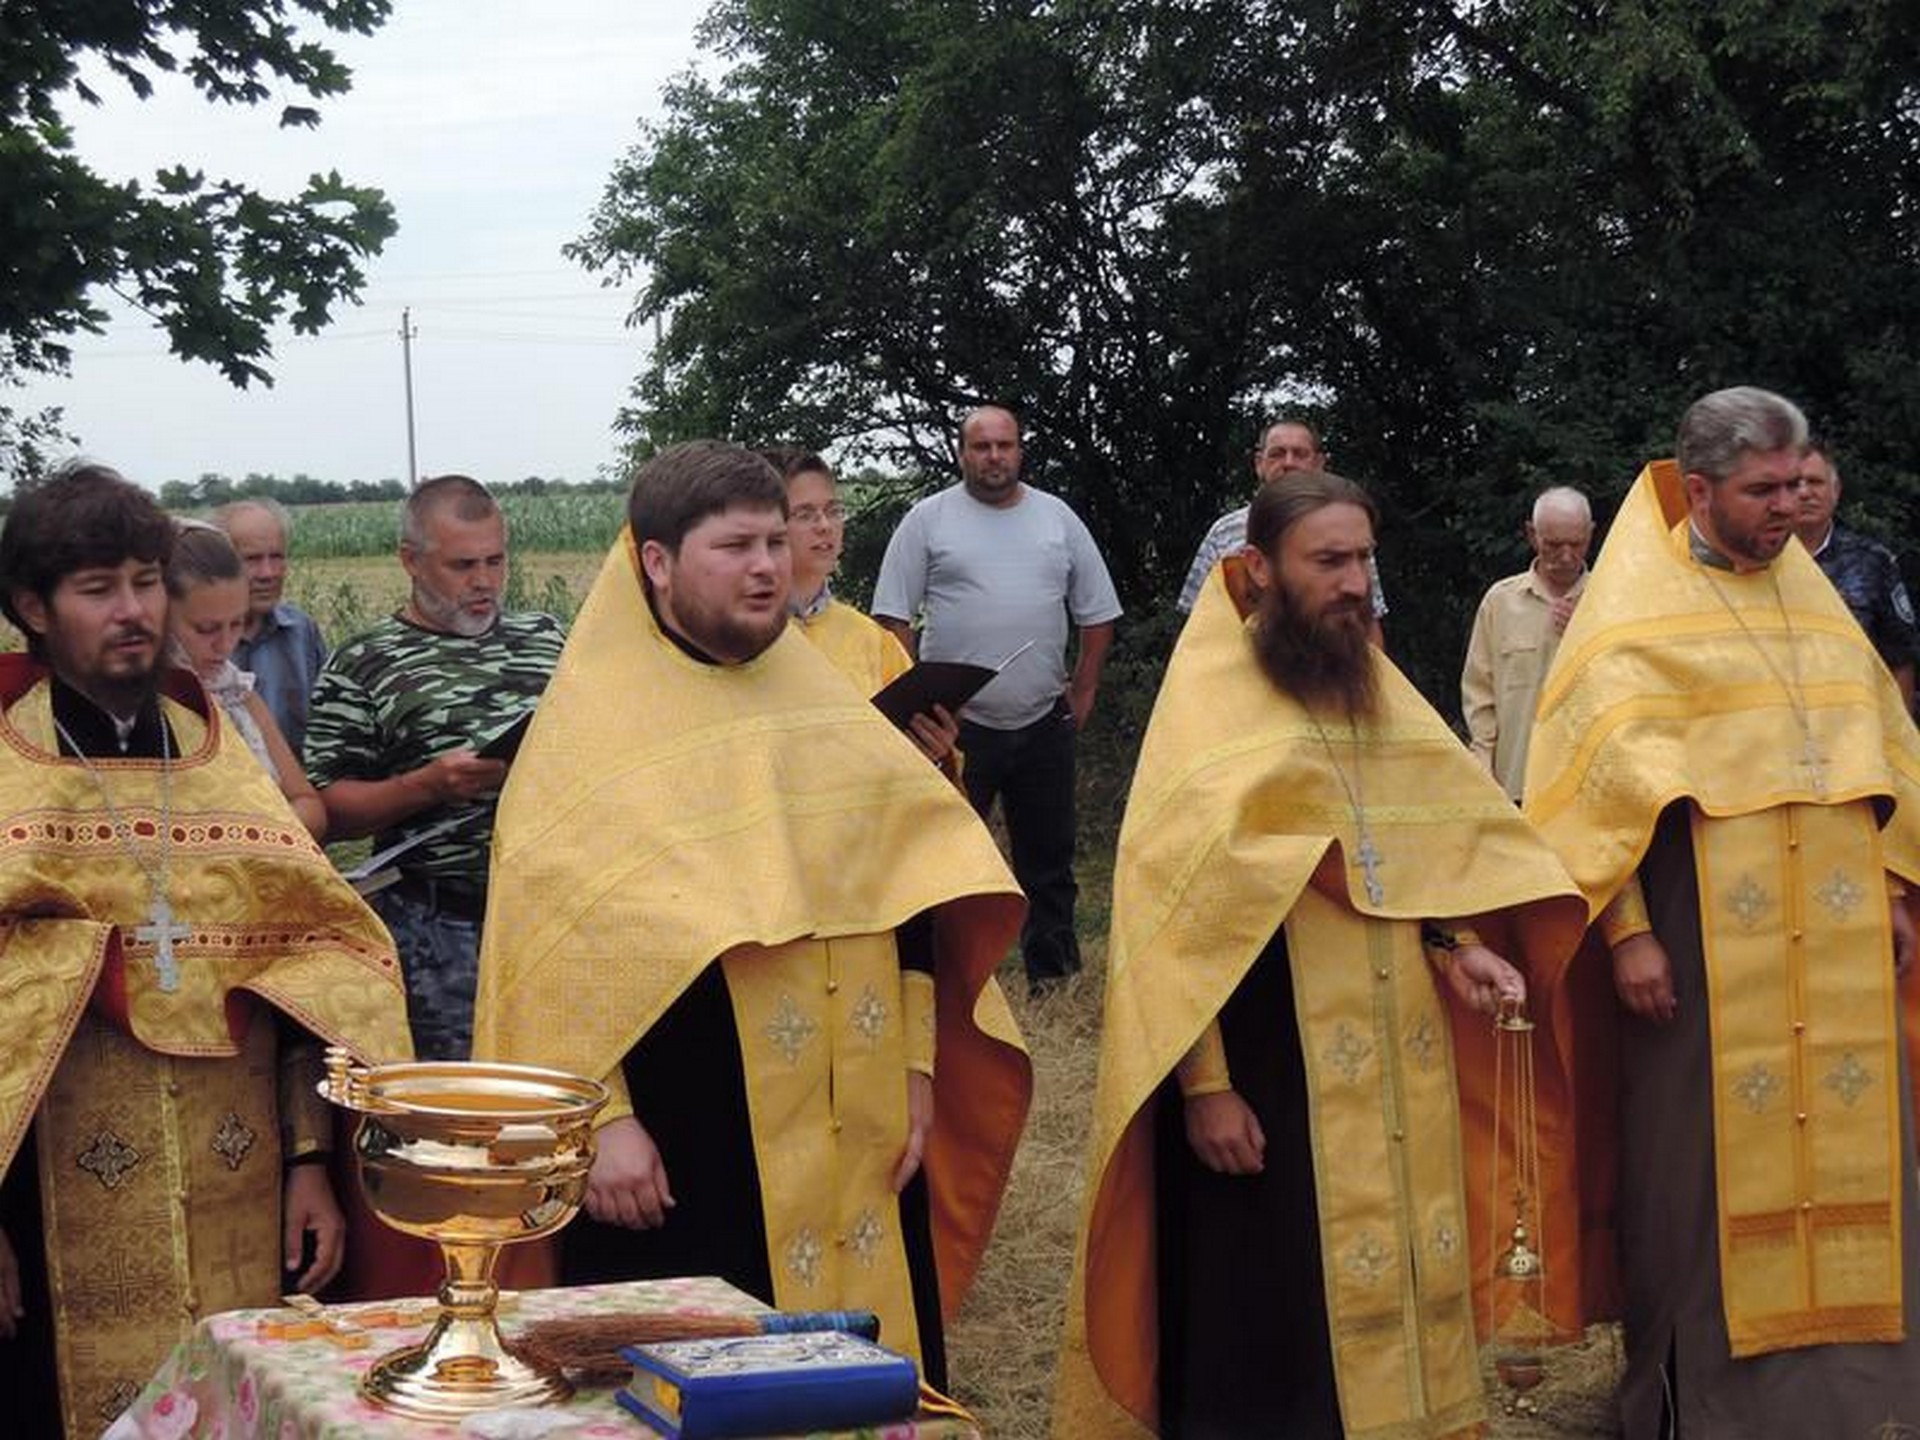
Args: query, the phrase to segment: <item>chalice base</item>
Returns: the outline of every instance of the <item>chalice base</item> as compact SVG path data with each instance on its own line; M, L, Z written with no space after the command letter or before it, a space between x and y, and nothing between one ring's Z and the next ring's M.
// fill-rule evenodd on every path
M450 1421L505 1406L559 1403L571 1397L574 1389L561 1375L534 1367L507 1351L490 1314L483 1318L443 1315L420 1345L400 1349L376 1362L360 1386L368 1399L395 1413L416 1420Z

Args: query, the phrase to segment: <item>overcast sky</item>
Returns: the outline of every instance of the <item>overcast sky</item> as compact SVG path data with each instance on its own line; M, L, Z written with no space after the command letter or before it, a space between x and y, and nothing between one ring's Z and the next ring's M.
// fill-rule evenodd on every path
M178 86L142 104L110 77L95 79L104 107L69 106L81 156L106 175L150 181L155 170L177 161L291 196L312 172L337 168L348 181L381 187L396 208L400 231L371 264L361 306L345 308L321 336L276 341L273 389L234 390L213 368L174 359L151 323L110 296L107 334L77 340L71 378L34 383L18 400L21 410L59 404L84 450L151 486L208 472L306 474L337 481L405 476L407 447L400 327L402 307L412 306L414 410L421 472L463 471L493 482L537 474L583 482L615 454L611 421L641 363L647 336L623 326L631 294L606 288L559 253L584 227L617 158L633 143L640 118L657 116L663 84L695 62L694 28L706 0L397 0L394 17L374 35L328 41L355 73L352 93L324 103L318 129L278 129L279 104L304 101L293 90L254 110L213 108Z

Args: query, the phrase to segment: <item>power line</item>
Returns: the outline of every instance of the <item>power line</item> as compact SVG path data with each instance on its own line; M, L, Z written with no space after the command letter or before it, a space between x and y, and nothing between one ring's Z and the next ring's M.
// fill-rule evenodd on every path
M543 313L537 309L496 309L479 305L440 305L411 306L415 313L430 317L436 315L473 316L523 321L531 319L554 321L571 324L607 325L624 323L624 314L581 314Z
M565 345L630 349L636 347L637 341L630 339L601 339L588 337L527 332L514 333L435 328L428 332L427 338L434 340L451 340L544 345Z
M543 268L488 271L423 272L381 272L368 278L371 285L378 285L396 282L411 283L437 283L470 279L508 279L565 275L577 279L581 273L578 267L562 266Z
M446 309L476 301L484 303L546 304L555 303L576 303L617 301L623 298L621 291L604 289L594 291L552 292L537 294L496 295L486 294L442 300L429 298L424 305L415 304L413 308L427 308Z
M76 345L74 356L75 361L106 359L185 359L176 355L168 348L129 348L97 350L83 347L84 337L75 337ZM273 342L278 352L294 346L339 341L358 341L389 338L391 332L383 329L378 331L330 332L314 335L293 335L277 337Z

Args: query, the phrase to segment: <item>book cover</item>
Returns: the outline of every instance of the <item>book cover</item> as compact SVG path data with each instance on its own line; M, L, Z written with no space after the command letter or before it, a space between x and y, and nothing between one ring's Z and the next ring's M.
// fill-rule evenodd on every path
M957 717L962 707L994 678L1033 647L1029 640L994 666L955 661L921 660L872 697L872 703L898 728L906 730L914 714L929 713L935 703L943 705Z
M615 1395L619 1402L672 1440L715 1440L860 1427L907 1419L918 1409L918 1376L913 1360L876 1344L841 1332L802 1332L653 1343L623 1348L622 1355L636 1367L632 1381Z
M532 722L535 709L530 707L499 727L476 739L474 743L475 752L480 758L500 760L512 764Z

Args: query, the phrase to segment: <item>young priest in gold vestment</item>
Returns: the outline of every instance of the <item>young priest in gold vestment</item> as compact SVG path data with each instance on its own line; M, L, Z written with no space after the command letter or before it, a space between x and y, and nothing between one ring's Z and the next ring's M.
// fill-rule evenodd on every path
M943 1320L968 1289L998 1206L1030 1094L1030 1068L989 976L1019 928L1021 899L987 832L952 786L786 619L791 574L785 492L778 472L751 451L697 441L662 452L636 475L625 533L595 582L501 798L482 960L476 1054L603 1077L612 1089L583 1215L558 1237L566 1280L716 1273L782 1308L866 1307L879 1313L885 1342L917 1356L938 1384Z
M1920 1209L1916 1196L1911 1093L1895 967L1908 969L1914 936L1902 896L1920 874L1920 739L1874 646L1793 534L1806 421L1789 401L1745 386L1705 396L1682 419L1677 461L1650 464L1624 502L1540 697L1527 778L1527 813L1587 894L1604 945L1581 957L1618 992L1618 1006L1587 1007L1586 1028L1620 1032L1578 1045L1618 1078L1580 1120L1581 1139L1619 1119L1618 1197L1612 1204L1624 1287L1628 1367L1620 1402L1628 1436L1829 1436L1839 1440L1920 1433Z
M1172 657L1143 746L1121 835L1089 1179L1054 1418L1060 1440L1151 1435L1191 1437L1436 1437L1476 1434L1486 1414L1476 1364L1475 1278L1489 1263L1485 1165L1462 1166L1463 1090L1475 1125L1491 1121L1490 1013L1498 1003L1541 998L1576 942L1585 913L1563 869L1441 719L1367 640L1375 506L1353 482L1314 472L1269 481L1251 505L1246 552L1211 576Z
M0 1365L10 1434L92 1437L104 1430L202 1315L277 1301L285 1267L301 1289L317 1289L340 1266L343 1224L321 1163L332 1133L328 1107L315 1093L325 1041L377 1062L410 1055L397 959L385 930L325 858L272 781L189 672L160 668L167 631L163 568L175 530L148 495L110 471L88 466L17 497L0 536L0 598L30 651L0 657L0 1160L7 1167L0 1199Z

